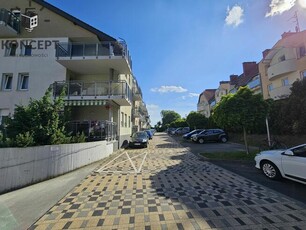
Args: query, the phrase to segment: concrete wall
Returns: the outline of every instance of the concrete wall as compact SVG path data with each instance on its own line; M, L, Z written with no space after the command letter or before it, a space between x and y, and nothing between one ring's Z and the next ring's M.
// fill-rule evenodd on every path
M104 141L98 141L100 142L95 142L72 144L45 146L22 148L6 148L0 149L0 193L8 191L38 182L63 174L107 157L113 153L115 144Z

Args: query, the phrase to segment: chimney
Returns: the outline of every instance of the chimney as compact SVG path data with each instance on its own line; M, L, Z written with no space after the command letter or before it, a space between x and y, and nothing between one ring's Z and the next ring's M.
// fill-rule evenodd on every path
M245 76L249 76L252 72L253 73L255 68L259 68L257 67L257 63L255 62L243 62L243 73Z
M267 49L262 52L263 58L264 60L266 56L267 56L271 49Z
M236 85L238 82L238 75L230 75L230 84L232 85Z

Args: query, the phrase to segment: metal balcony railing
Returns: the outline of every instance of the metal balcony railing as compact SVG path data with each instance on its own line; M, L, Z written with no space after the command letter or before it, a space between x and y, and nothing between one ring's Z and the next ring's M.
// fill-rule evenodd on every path
M113 96L124 98L131 102L132 100L132 95L131 90L127 82L123 81L113 82L114 81L104 82L91 82L73 81L67 82L55 82L53 85L53 89L54 97L58 97L63 93L67 97L68 101L70 97L77 97L75 96L84 97L84 96L101 97L106 96L110 98Z
M20 33L21 22L20 19L11 12L3 8L1 8L0 11L0 24L8 25L9 26L13 29L18 33Z
M107 121L71 121L66 124L66 128L68 132L70 132L72 136L83 133L86 137L87 142L88 141L96 141L103 140L112 141L117 139L117 124L113 122Z
M125 58L128 62L130 66L131 70L132 68L132 61L126 44L121 42L115 41L103 41L105 42L95 43L86 43L72 42L68 42L64 43L64 42L57 43L56 48L56 57L58 58L67 57L71 58L76 57L101 57L105 56L108 57L117 56L121 56Z

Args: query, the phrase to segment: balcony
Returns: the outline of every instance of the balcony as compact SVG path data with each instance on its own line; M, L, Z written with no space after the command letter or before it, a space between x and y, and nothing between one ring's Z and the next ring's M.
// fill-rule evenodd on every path
M273 80L284 75L285 74L296 71L297 69L297 60L295 59L289 59L280 62L269 67L267 71L269 80Z
M134 107L136 108L133 108L132 113L133 118L139 118L141 115L138 107Z
M137 84L133 86L133 100L136 101L142 101L142 92L138 85Z
M20 28L21 22L19 18L17 17L11 12L7 10L2 8L1 10L0 8L0 33L1 37L13 37L20 33Z
M132 96L131 90L128 85L125 81L115 82L88 82L72 81L70 82L55 82L53 85L53 89L54 97L59 97L63 91L64 97L65 102L89 102L87 103L69 103L69 105L95 105L106 104L104 103L94 103L108 100L112 100L116 103L121 106L131 106Z
M275 88L270 91L269 90L269 95L271 99L277 100L287 98L291 93L291 89L290 91L291 85L286 85L288 86L283 86Z
M113 69L117 70L120 74L131 74L132 70L132 63L126 44L110 41L111 42L89 43L58 43L56 47L56 57L58 62L67 68L77 73L84 74L102 74L109 73L109 69Z

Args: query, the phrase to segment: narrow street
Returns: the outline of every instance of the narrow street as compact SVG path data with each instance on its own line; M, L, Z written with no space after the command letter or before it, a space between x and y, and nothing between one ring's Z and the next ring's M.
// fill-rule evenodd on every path
M133 149L119 154L104 162L38 220L30 229L181 229L303 229L306 225L306 206L301 203L208 162L199 161L196 156L180 145L167 135L162 133L157 133L147 149Z

